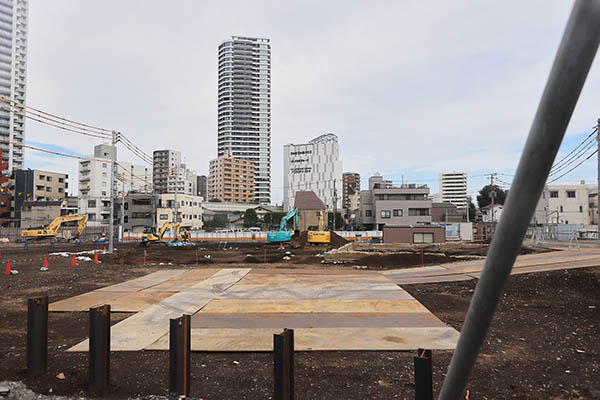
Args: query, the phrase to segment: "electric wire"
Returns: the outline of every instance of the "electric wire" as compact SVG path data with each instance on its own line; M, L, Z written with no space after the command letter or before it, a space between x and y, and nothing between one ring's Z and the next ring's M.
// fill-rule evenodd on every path
M106 161L108 160L102 159L91 158L79 156L45 149L12 141L4 140L0 140L0 143L11 144L14 146L21 147L37 151L51 154L61 156L82 160L87 161Z
M553 183L554 182L560 179L568 174L578 167L593 156L598 153L598 152L597 148L596 150L587 156L587 157L572 168L564 173L558 177L546 183L547 184Z
M50 119L56 119L66 121L70 123L78 125L95 130L103 132L109 137L111 137L113 131L108 129L97 127L87 124L78 122L71 120L49 113L43 111L16 101L12 99L0 95L0 99L5 100L5 102L14 103L20 108L30 109L35 111L38 113L46 115L51 117Z
M554 164L551 169L551 172L560 165L573 153L593 136L598 130L598 126L596 126L588 136L577 146L560 160L554 163Z
M550 177L569 167L571 165L575 163L580 159L585 156L587 152L591 149L597 145L592 141L586 146L588 147L583 148L569 158L569 160L553 170L550 171L549 176Z

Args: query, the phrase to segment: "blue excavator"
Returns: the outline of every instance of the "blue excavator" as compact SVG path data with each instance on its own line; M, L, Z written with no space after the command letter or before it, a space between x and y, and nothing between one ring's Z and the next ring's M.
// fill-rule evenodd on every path
M273 231L267 232L267 242L285 242L290 241L293 231L287 231L287 224L290 219L294 218L294 227L298 226L298 209L296 208L287 213L280 221L280 227L278 231Z

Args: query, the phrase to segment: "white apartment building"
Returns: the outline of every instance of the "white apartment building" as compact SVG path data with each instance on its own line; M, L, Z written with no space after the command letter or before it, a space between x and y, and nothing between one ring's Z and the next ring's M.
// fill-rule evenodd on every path
M449 173L439 173L439 193L441 197L438 202L445 202L453 204L459 209L468 209L467 186L467 174L462 172L453 172Z
M168 193L158 195L158 202L156 212L156 226L158 230L165 222L181 222L182 226L187 229L202 229L203 225L202 214L202 196L182 194Z
M178 193L195 195L197 192L197 177L195 172L186 168L186 164L181 162L181 151L168 150L158 150L153 152L153 186L156 193Z
M4 99L0 98L0 139L12 142L23 143L25 139L25 118L21 115L16 114L10 105L15 105L7 99L11 99L20 104L25 104L26 94L27 46L28 14L28 0L0 0L0 94ZM8 163L9 172L24 168L24 149L13 144L1 143L2 155L2 162Z
M589 201L589 189L583 180L579 185L546 185L537 206L532 222L538 224L548 223L569 224L584 226L590 224Z
M342 162L339 158L339 146L337 136L330 133L318 137L305 144L290 144L284 145L284 189L283 205L286 212L293 207L296 191L312 191L325 203L327 207L332 209L336 207L341 211L342 199Z
M234 36L230 39L221 43L218 50L218 152L217 157L224 156L227 150L234 157L256 162L255 177L255 199L262 203L270 203L271 183L271 48L269 39Z
M116 156L116 148L111 145L101 144L94 147L94 159L80 161L78 177L79 213L89 213L89 220L94 226L94 221L101 224L109 223L110 203L111 160L114 151ZM119 161L116 170L114 191L115 196L126 194L132 191L141 192L153 190L149 180L144 179L144 175L151 174L146 167Z

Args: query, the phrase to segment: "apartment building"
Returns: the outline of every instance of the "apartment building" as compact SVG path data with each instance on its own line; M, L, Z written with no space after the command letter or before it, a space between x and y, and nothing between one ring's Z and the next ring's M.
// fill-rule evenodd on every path
M0 95L5 96L1 103L4 109L0 111L0 139L15 143L23 143L25 139L25 119L23 114L10 107L16 104L25 104L26 98L26 80L27 64L28 0L0 0ZM9 173L24 168L24 149L11 143L0 143L2 161L8 164Z
M351 172L347 172L342 174L342 188L343 192L342 203L344 210L354 210L353 206L357 206L352 204L352 196L359 200L359 196L355 196L353 195L358 195L360 191L360 174ZM358 200L354 200L357 202Z
M432 222L431 210L432 202L429 198L429 189L427 185L405 184L399 187L394 186L378 174L369 178L369 189L360 191L360 203L358 220L360 224L371 230L383 230L384 225L405 225L428 224Z
M217 157L225 156L228 151L233 157L246 159L255 163L255 191L254 198L261 203L270 203L271 187L271 48L269 39L235 36L223 42L218 47L218 120Z
M158 194L157 202L155 226L159 228L166 222L180 222L182 226L187 229L202 229L203 225L202 212L202 197L193 195L168 193Z
M195 195L197 194L197 177L194 171L187 169L186 164L181 162L182 158L180 151L170 150L158 150L153 152L153 184L155 193L177 193Z
M67 197L68 181L68 174L37 170L26 169L28 170L14 170L14 194L12 204L14 204L14 209L12 215L14 222L14 226L21 226L22 212L22 206L24 201L36 201L40 202L54 200L62 200Z
M583 226L591 224L589 208L589 189L584 180L579 185L547 185L544 189L541 197L538 202L532 223L537 224L553 223L564 224L570 224Z
M158 202L158 195L147 193L128 193L123 199L119 199L116 203L116 215L118 220L123 222L123 229L125 237L129 233L138 233L143 232L145 228L154 226L155 222L155 208Z
M226 152L225 155L210 161L209 175L208 180L208 200L217 199L223 202L234 203L250 203L256 200L255 180L256 172L256 163L250 160L233 157L230 152Z
M441 197L439 202L450 203L456 206L460 210L465 210L468 208L467 187L467 174L462 172L453 172L449 173L439 173L439 188Z
M283 202L284 210L288 211L292 209L296 192L301 191L312 191L325 203L327 207L341 209L343 193L342 188L342 162L339 158L339 145L337 136L330 133L318 137L304 144L285 144L284 149L284 193Z

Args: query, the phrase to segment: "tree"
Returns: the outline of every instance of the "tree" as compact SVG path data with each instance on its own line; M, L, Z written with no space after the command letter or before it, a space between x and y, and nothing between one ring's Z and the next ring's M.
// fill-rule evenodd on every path
M253 227L257 226L260 222L260 220L258 216L257 215L255 210L251 208L248 208L244 214L243 221L243 226L247 228L249 227Z
M476 210L475 205L471 202L469 202L469 207L468 211L469 215L469 221L474 222L476 218Z
M287 214L283 212L268 212L264 215L263 219L263 223L264 222L266 226L277 225L277 227L280 223L281 219L282 218Z
M335 228L333 225L333 217L334 213L332 212L328 212L328 226L333 228L335 230L340 229L343 227L344 223L343 217L342 217L341 213L337 212L335 214Z
M226 214L215 214L211 221L207 221L203 224L205 228L221 228L225 227L229 225L229 221Z
M506 197L506 192L496 185L486 185L479 191L479 195L477 197L477 201L480 209L481 208L485 207L491 203L490 193L493 189L496 193L494 200L494 204L499 204L503 205L505 201Z

